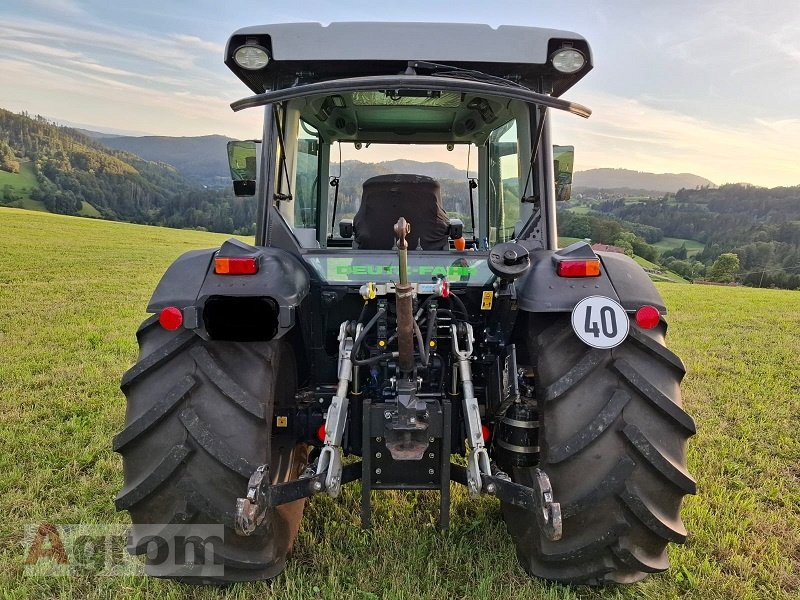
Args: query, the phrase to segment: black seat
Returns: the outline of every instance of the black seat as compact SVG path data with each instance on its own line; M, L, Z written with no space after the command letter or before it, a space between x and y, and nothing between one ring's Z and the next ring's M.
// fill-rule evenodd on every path
M355 247L364 249L387 250L395 245L394 226L400 217L404 217L411 225L411 233L408 239L409 249L441 250L448 248L448 234L449 220L442 206L440 186L435 179L424 176L408 174L395 174L372 177L364 182L361 204L353 220Z

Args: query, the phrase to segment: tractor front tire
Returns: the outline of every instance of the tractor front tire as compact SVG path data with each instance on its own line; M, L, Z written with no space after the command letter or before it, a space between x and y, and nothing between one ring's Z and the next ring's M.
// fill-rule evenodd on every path
M686 440L695 433L695 423L682 408L679 385L686 371L680 359L665 347L666 323L662 320L654 330L642 330L632 321L628 339L612 350L593 349L585 345L573 332L568 315L550 318L528 342L535 361L535 386L540 415L540 467L550 478L555 499L561 505L563 536L559 541L549 541L540 531L530 514L504 503L503 512L521 564L530 575L550 580L579 584L631 583L668 567L667 542L684 543L687 534L679 514L683 495L695 493L695 482L686 470ZM516 469L512 477L521 483L532 484L532 469Z
M151 575L176 579L189 583L208 584L269 579L282 571L303 517L304 499L273 509L255 534L246 538L234 532L236 498L245 495L249 477L259 465L268 463L273 483L297 479L307 459L307 447L288 436L273 435L272 421L275 408L292 404L298 383L293 348L280 341L247 343L207 341L188 330L166 331L154 316L143 323L137 333L140 349L139 362L124 375L121 387L127 398L126 426L113 440L113 449L123 455L124 485L115 502L118 510L128 510L133 524L129 539L128 552L145 555L145 572ZM204 564L171 565L153 559L153 531L161 527L171 533L184 527L190 536L205 525L224 526L223 542L206 545L205 567L211 551L214 566L223 566L224 574L204 575Z

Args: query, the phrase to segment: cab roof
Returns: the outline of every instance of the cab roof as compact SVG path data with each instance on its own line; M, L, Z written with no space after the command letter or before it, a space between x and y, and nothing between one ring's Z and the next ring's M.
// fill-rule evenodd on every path
M512 79L531 88L559 95L571 87L591 69L591 51L585 39L574 32L534 27L510 26L493 27L479 24L425 23L339 22L325 26L318 23L291 23L254 26L238 30L231 37L226 48L225 63L254 93L296 85L300 82L320 81L363 75L387 75L403 73L413 60L444 64ZM272 58L266 67L256 72L240 68L232 59L235 50L245 44L256 44L266 48ZM548 59L554 52L567 45L582 51L586 58L586 65L576 73L567 75L554 70Z

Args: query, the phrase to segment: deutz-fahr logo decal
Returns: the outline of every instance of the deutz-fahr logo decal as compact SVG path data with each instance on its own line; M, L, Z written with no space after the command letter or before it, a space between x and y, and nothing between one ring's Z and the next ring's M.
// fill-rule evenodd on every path
M451 277L468 277L477 273L477 267L463 266L424 266L420 265L416 266L409 265L408 270L408 274L415 274L423 276L428 275L432 276L441 275ZM388 274L395 275L399 275L399 269L398 265L340 265L336 267L336 275L384 275Z

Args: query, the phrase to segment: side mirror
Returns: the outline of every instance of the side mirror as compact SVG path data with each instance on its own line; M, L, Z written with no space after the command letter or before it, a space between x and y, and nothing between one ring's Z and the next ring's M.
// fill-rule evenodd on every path
M255 141L232 141L227 144L228 161L235 194L237 196L250 196L255 195L255 185L257 173L257 147Z
M554 146L553 149L555 185L557 201L566 201L570 199L574 162L574 146Z

